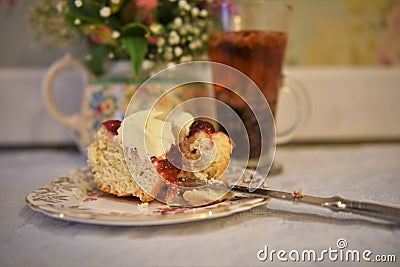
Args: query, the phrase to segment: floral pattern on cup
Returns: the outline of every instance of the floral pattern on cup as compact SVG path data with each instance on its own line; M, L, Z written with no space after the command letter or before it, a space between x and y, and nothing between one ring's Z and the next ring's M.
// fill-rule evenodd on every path
M127 66L126 62L114 62L108 74L97 78L91 77L81 63L68 54L66 56L52 64L44 78L44 88L46 104L51 115L70 129L75 142L78 146L83 154L87 154L87 147L93 140L102 123L107 120L123 120L125 115L126 109L132 97L141 83L132 79L130 69L125 67L130 67L130 62ZM214 97L213 91L210 86L203 84L189 84L175 88L179 76L169 77L154 83L147 84L145 90L141 90L141 94L137 96L140 102L134 107L138 110L148 109L154 104L148 99L154 99L154 96L158 96L159 92L166 89L175 87L171 92L166 95L153 107L166 114L179 104L188 99L195 97ZM74 114L70 115L66 115L59 111L57 106L52 97L53 83L54 79L61 70L72 67L80 69L87 77L83 90L81 109ZM203 108L210 111L210 107L196 107L190 107L195 110Z
M111 116L115 113L117 107L116 104L117 100L116 100L115 96L109 95L104 95L103 92L98 92L93 94L90 103L90 107L93 109L95 117L99 118Z
M116 82L104 80L100 81L94 81L87 84L85 88L85 94L84 101L81 112L82 113L81 122L80 141L82 147L86 147L93 139L94 133L97 132L100 127L102 122L106 120L115 119L122 120L124 117L125 110L131 95L134 93L138 85L133 83L125 82Z

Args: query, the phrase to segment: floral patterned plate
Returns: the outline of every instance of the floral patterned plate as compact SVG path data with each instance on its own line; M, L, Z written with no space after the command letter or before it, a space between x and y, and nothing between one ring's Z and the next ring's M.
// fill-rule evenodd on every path
M92 224L107 225L130 226L139 226L173 224L221 217L244 211L265 204L269 199L257 198L235 198L215 204L203 207L189 208L172 208L162 203L155 201L151 202L147 205L143 204L137 199L133 197L129 198L119 198L98 191L93 183L91 171L87 168L76 170L64 176L59 178L45 186L37 189L30 193L26 197L26 203L34 210L54 218L70 221Z

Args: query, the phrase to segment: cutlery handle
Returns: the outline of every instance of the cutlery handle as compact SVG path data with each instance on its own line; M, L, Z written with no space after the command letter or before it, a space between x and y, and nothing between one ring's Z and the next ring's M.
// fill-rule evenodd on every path
M372 203L356 201L349 200L339 197L335 197L333 201L328 201L322 204L323 206L330 209L334 211L338 211L349 212L356 214L378 218L391 221L400 224L400 208L393 207Z

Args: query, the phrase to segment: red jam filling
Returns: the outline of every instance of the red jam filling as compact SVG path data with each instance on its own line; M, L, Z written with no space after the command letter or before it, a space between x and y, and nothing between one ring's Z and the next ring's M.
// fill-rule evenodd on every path
M203 131L209 134L211 134L215 132L215 129L213 125L209 122L201 120L196 120L198 121L193 122L189 128L189 132L188 136L191 136L200 131Z
M121 122L122 121L116 120L109 120L102 123L102 125L106 127L113 135L118 135L118 129L120 128Z
M178 184L178 175L181 171L180 166L181 168L182 162L182 155L179 149L179 145L172 145L170 151L166 154L167 158L163 158L151 157L152 162L156 168L157 172L165 179L173 184ZM206 121L198 120L194 122L190 125L188 137L200 131L203 131L209 134L215 133L215 129L213 125ZM170 160L173 162L171 164Z
M177 184L178 180L178 175L180 171L180 169L176 167L170 162L166 159L158 159L155 157L151 157L152 162L156 167L157 172L165 179L170 182L174 184Z

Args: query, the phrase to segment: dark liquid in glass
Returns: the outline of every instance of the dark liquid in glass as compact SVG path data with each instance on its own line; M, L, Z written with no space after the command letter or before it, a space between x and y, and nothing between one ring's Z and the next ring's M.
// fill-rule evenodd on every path
M262 92L268 102L273 115L275 115L278 93L281 84L282 76L282 68L287 39L287 33L271 31L238 31L236 32L222 32L212 35L209 40L209 51L211 61L222 63L234 67L248 76L252 79ZM249 136L250 146L250 158L258 158L260 154L261 142L259 126L256 119L245 102L231 91L219 86L215 85L216 97L233 108L243 121ZM223 73L216 73L214 70L214 79L218 81L223 81L224 84L232 85L231 89L241 85L235 84L235 77L228 77Z

